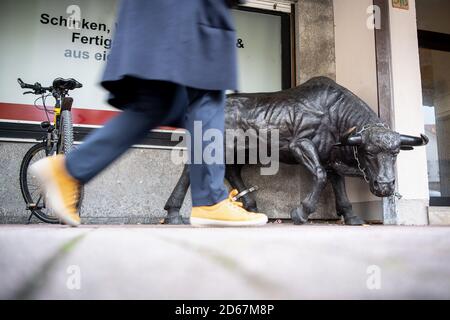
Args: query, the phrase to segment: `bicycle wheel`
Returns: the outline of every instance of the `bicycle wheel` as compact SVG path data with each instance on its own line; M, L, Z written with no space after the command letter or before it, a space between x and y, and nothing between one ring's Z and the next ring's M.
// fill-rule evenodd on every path
M52 210L46 207L45 198L40 192L40 186L37 179L29 173L28 168L34 163L47 156L45 143L43 142L32 146L25 155L22 161L20 169L20 186L23 197L27 205L27 209L33 206L32 213L43 222L54 224L59 223L59 219L54 215ZM80 209L84 193L83 192L83 187L80 190L80 196L77 206Z
M61 119L60 117L61 126L60 139L59 144L58 153L66 154L67 153L72 149L73 145L74 138L73 129L73 125L71 112L68 110L63 110L61 113Z
M45 198L40 193L40 186L36 178L28 174L28 169L30 165L47 156L46 153L45 143L43 142L32 146L23 158L20 169L20 186L22 194L27 205L27 208L34 205L36 209L31 210L34 215L44 222L54 224L59 223L59 219L54 215L50 209L46 208L45 203Z
M60 117L61 125L60 148L60 153L66 154L76 147L74 143L73 123L71 111L67 110L61 111L61 119ZM81 203L83 199L84 195L84 189L82 185L80 188L80 194L78 203L76 208L81 208Z

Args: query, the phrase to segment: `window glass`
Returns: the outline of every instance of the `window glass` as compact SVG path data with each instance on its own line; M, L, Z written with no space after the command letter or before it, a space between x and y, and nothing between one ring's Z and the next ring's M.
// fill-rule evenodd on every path
M430 138L430 142L427 147L428 174L430 194L431 197L450 197L450 52L420 48L420 55L423 97L423 109L426 135Z
M247 11L233 10L236 25L238 41L239 83L241 92L268 92L281 90L282 84L282 72L281 17L274 15Z

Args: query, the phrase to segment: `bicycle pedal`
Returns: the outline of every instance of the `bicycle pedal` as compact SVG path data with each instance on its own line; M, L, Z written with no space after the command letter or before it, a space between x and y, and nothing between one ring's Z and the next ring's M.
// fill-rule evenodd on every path
M26 209L27 210L31 210L31 211L35 210L39 210L44 208L43 207L33 203L29 203L31 204L27 204Z
M34 210L36 208L36 204L32 203L30 203L26 205L26 209L29 210Z

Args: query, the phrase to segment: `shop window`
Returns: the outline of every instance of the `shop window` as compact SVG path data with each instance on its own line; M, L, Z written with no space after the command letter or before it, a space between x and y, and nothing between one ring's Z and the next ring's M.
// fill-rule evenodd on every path
M290 55L291 45L291 37L290 14L282 12L256 9L252 8L242 7L238 10L233 10L236 26L238 39L236 45L238 49L239 75L240 90L243 92L266 92L277 91L291 87L291 59Z
M428 48L420 48L420 57L423 95L423 110L426 135L431 139L426 149L427 156L429 187L430 192L431 206L450 205L450 52Z
M20 1L2 0L0 4L0 30L0 42L8 44L0 54L0 84L0 139L27 141L33 141L42 137L41 121L46 120L42 108L38 109L33 106L34 99L23 95L15 79L19 77L28 82L38 82L48 86L58 76L75 78L83 84L83 89L73 93L76 103L72 110L76 128L75 139L80 142L91 130L93 126L100 126L117 112L106 104L107 94L99 85L108 53L109 41L114 23L117 0L108 0L95 2L84 0L78 2L86 21L96 22L96 30L76 30L64 27L62 21L67 18L67 3L55 0L37 0L29 1L25 4ZM270 1L252 1L244 7L234 10L238 40L236 44L238 50L240 91L248 92L274 91L291 88L291 79L295 79L295 74L291 68L292 50L292 40L290 4L286 2L277 6ZM166 147L170 148L175 144L170 139L171 130L161 130L149 134L143 144L150 147ZM98 45L93 43L81 43L77 37L79 32L100 39ZM50 17L56 17L52 24Z

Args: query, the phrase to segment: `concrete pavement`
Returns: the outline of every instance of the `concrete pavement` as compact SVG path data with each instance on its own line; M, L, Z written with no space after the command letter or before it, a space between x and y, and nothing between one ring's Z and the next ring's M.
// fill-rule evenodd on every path
M83 226L78 228L44 225L0 225L0 299L14 299L235 299L345 299L450 298L450 227L399 227L379 226L351 227L332 225L295 226L288 224L271 224L262 228L242 228L220 229L167 226Z

